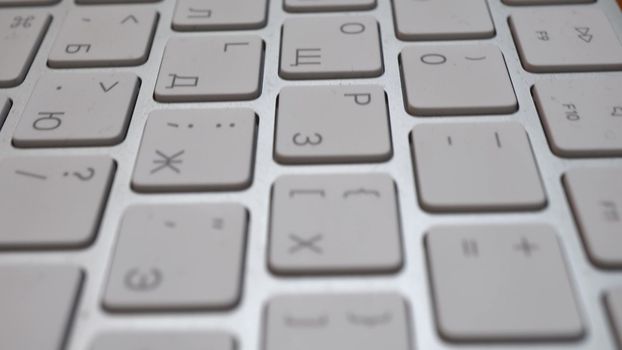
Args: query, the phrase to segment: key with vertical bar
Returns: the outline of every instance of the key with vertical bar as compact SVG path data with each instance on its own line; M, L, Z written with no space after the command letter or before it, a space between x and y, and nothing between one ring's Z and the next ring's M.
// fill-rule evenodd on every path
M602 76L597 78L543 80L536 82L533 91L534 99L536 103L552 149L559 156L576 157L622 156L622 99L622 78Z
M284 1L283 5L285 10L289 12L317 12L340 11L346 11L369 10L376 7L376 0L297 0L282 0Z
M104 297L104 304L107 308L118 311L139 310L178 310L219 309L231 307L238 301L241 293L242 269L245 244L247 215L243 207L233 204L183 205L139 206L130 208L125 214L122 222ZM147 243L150 249L144 249Z
M38 82L22 115L12 142L19 147L100 146L113 145L121 142L124 138L139 90L139 80L133 73L51 73L43 76Z
M283 26L282 41L281 45L280 74L284 79L324 79L373 77L381 75L383 70L378 24L373 17L360 16L343 17L308 17L294 18L286 20Z
M0 269L0 314L0 343L3 349L10 350L42 349L57 350L65 349L67 340L76 304L78 300L83 276L79 268L73 266L31 265L3 265Z
M155 99L164 102L192 102L230 100L248 100L256 98L260 95L264 48L262 39L257 36L239 35L213 36L198 38L176 38L170 39L166 47L155 89Z
M213 109L209 110L163 110L152 112L147 121L137 159L132 182L133 188L139 191L156 192L179 191L236 190L249 187L252 178L256 128L255 112L247 109Z
M622 268L622 208L622 168L606 168L573 168L564 175L564 184L586 249L591 260L598 266L612 268Z
M278 103L275 154L277 161L285 163L322 163L345 162L369 162L386 160L392 156L388 111L384 91L380 86L361 85L353 86L286 87L280 91Z
M364 175L325 175L287 176L277 179L272 189L272 208L271 213L269 267L277 273L315 274L358 273L378 273L395 271L402 266L401 239L395 185L390 177L380 174L366 174Z
M490 38L496 33L490 14L486 0L441 0L429 1L393 0L397 38L404 40L445 40Z
M317 295L292 295L276 297L269 302L266 312L265 350L315 350L319 349L328 350L348 349L371 350L384 348L394 350L410 350L410 338L409 323L405 302L396 294L357 294L347 295L333 294L327 295L319 294Z
M39 12L22 10L18 11L11 11L3 10L0 14L0 45L3 49L0 52L0 88L17 86L23 82L48 28L51 18L49 14Z
M55 68L101 67L138 65L146 61L149 54L158 16L157 12L153 9L136 6L94 6L92 7L79 7L69 12L58 35L48 58L48 65Z
M490 123L421 124L415 127L411 134L415 172L420 202L424 209L431 211L484 211L541 209L546 203L546 197L527 134L522 126L515 122Z
M410 114L417 115L434 116L439 115L490 114L513 113L517 108L517 102L511 82L502 53L496 46L489 44L469 45L415 45L405 48L400 55L403 77L403 84L407 110Z
M265 26L267 19L267 0L178 0L176 6L172 25L174 30L187 31L218 30L229 30L256 29Z
M532 9L512 14L510 18L510 25L524 68L529 71L539 73L585 71L601 71L622 69L622 46L608 19L600 10L592 8L546 8L544 9Z
M0 207L0 221L5 227L0 232L0 249L13 248L57 248L85 246L93 240L97 232L106 201L114 170L113 160L104 156L34 156L6 158L0 162Z
M426 245L439 332L445 338L454 341L531 341L579 339L584 333L585 328L557 237L550 227L542 225L507 225L503 226L449 226L432 228L426 236Z
M169 350L173 349L186 350L235 350L235 341L231 335L224 333L211 331L193 332L186 331L180 332L165 331L151 332L127 332L105 333L98 336L87 350L135 350L139 349L160 350Z

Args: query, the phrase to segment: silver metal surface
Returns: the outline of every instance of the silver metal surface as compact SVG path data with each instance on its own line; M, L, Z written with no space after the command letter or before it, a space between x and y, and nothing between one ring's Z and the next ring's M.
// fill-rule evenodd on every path
M398 53L411 43L396 40L394 31L391 4L388 0L380 0L376 9L363 12L375 17L380 24L385 68L385 73L378 78L368 79L312 81L285 81L278 76L280 28L287 16L315 16L315 14L288 14L283 11L281 0L271 0L268 23L264 29L240 32L260 35L266 43L263 92L257 100L245 102L161 104L152 98L162 53L169 37L199 37L207 35L222 35L227 32L176 33L170 28L175 3L171 0L135 6L156 7L160 15L157 31L149 60L139 67L70 70L92 72L131 71L142 79L141 89L126 141L115 147L59 149L15 149L10 141L34 84L40 75L52 70L45 65L48 54L68 10L77 6L72 0L66 0L54 6L19 9L23 11L43 11L53 15L53 21L24 83L16 88L0 90L13 101L13 106L0 133L0 158L18 155L86 155L109 154L119 163L111 194L96 241L86 249L59 251L0 251L0 265L13 263L74 264L86 270L86 280L68 341L68 350L86 349L96 335L104 331L125 330L220 330L234 334L241 350L262 349L262 320L265 304L273 295L290 293L387 291L399 293L408 300L414 349L445 350L458 347L441 339L436 331L423 242L425 231L436 224L531 222L549 224L555 227L560 238L587 327L587 335L580 341L563 343L481 344L460 344L459 349L537 349L612 350L616 348L602 301L603 291L622 285L622 271L605 271L594 267L588 260L562 187L561 176L567 169L584 166L609 165L622 166L622 159L561 159L551 153L530 94L530 87L539 79L574 76L571 74L530 74L522 68L508 27L507 16L524 8L506 6L499 0L488 0L497 31L493 39L467 42L485 42L497 44L504 53L519 102L519 111L511 115L476 117L412 117L405 112L400 82ZM102 309L103 283L107 274L121 216L129 205L156 203L211 203L234 202L245 205L251 213L241 303L230 311L184 313L110 313ZM275 277L266 267L270 189L277 176L285 174L340 173L362 173L385 172L393 177L398 186L405 266L399 273L387 275L328 277ZM417 202L408 137L411 129L419 123L440 123L458 121L479 121L514 120L524 125L529 134L544 182L549 202L545 209L535 212L513 213L436 215L423 212ZM259 116L258 142L253 184L248 190L236 192L181 194L137 194L130 189L130 180L143 128L149 112L162 109L226 107L252 107ZM377 164L314 166L284 166L274 162L272 147L276 99L279 90L284 86L316 84L379 84L385 87L390 110L394 156L390 161ZM614 0L599 0L595 4L581 5L602 8L622 39L622 15ZM622 76L622 72L577 74L583 77L609 75ZM31 213L32 220L37 220L37 213ZM316 14L322 16L332 16L344 14Z

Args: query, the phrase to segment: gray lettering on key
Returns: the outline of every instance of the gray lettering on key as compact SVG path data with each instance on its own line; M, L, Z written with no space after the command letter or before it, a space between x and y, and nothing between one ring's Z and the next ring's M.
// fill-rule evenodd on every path
M289 235L290 240L294 243L289 249L289 254L294 254L304 250L312 252L319 255L323 254L323 249L319 246L319 242L323 240L323 234L316 234L307 238L308 237L302 237L298 235L294 234Z
M153 160L153 164L159 165L150 171L150 174L154 174L164 169L169 169L178 174L182 172L175 164L182 164L184 160L180 158L185 152L185 150L181 150L169 156L159 150L154 151L159 158Z
M323 198L325 197L325 191L320 189L296 189L294 190L290 190L289 192L289 196L290 198L294 198L295 196L304 195L317 195Z
M105 94L106 93L107 93L119 84L119 81L116 81L115 83L109 86L106 86L103 82L99 82L100 87L101 87Z
M329 322L329 318L325 314L317 317L305 317L285 316L284 322L286 326L293 328L322 328L327 326Z
M20 170L16 170L15 173L16 174L22 176L28 177L40 180L47 180L47 176L31 172L27 171Z
M212 228L216 230L220 230L224 229L225 223L224 219L220 217L219 217L212 219Z
M566 119L570 121L577 121L581 119L577 108L575 104L569 103L567 104L563 104L562 106L564 107L565 111Z
M613 201L607 200L603 200L599 202L602 209L602 213L605 220L609 222L619 222L620 220L621 215L616 203Z
M346 97L352 97L354 98L354 102L358 105L364 106L370 104L372 100L371 93L347 93L343 95Z
M514 250L522 252L526 257L530 257L538 248L535 244L531 243L527 238L523 237L522 237L519 243L515 244L514 246Z
M322 53L322 48L297 48L295 51L296 54L295 59L293 64L289 64L293 67L296 67L302 65L321 65Z
M299 146L303 146L307 145L316 146L321 144L323 140L323 136L319 133L315 133L314 132L312 136L305 136L300 133L295 133L293 136L292 140L295 145Z
M68 44L65 48L65 52L69 54L76 54L82 51L86 53L88 53L89 52L91 48L91 44Z
M248 42L226 42L224 46L224 52L227 52L230 45L231 46L247 46L251 44Z
M213 13L214 12L210 9L201 9L190 7L188 9L189 14L186 16L188 19L203 18L211 18Z
M479 61L484 60L488 57L486 56L478 56L474 57L470 56L465 56L465 59L471 61Z
M547 31L540 30L542 31L536 31L536 35L538 39L538 40L543 41L549 41L550 39L550 37Z
M591 42L594 36L590 33L591 29L590 27L574 27L575 31L578 33L577 37L583 41L587 43Z
M441 54L437 54L433 53L434 54L428 54L422 55L420 59L423 63L431 65L439 65L443 64L447 62L447 57Z
M62 122L59 116L64 116L66 112L40 112L37 114L43 117L35 119L32 126L35 130L44 131L54 130L61 126Z
M12 23L10 24L10 28L20 28L18 27L26 28L30 28L32 25L32 21L36 18L33 16L15 16Z
M618 117L622 117L622 106L614 106L612 111L611 116Z
M142 270L138 268L132 268L125 274L124 281L125 287L133 291L142 292L146 292L151 291L157 289L161 285L163 277L162 273L159 269L153 268L146 270Z
M87 167L85 171L67 171L63 173L63 177L67 177L71 176L76 178L81 181L87 181L91 180L95 176L96 172L94 168L90 167Z
M353 23L346 23L342 25L341 24L340 30L342 33L351 35L354 34L360 34L364 32L366 28L364 24L355 22L351 22Z
M479 246L476 240L472 239L463 239L461 243L463 255L468 258L474 257L478 257L479 255Z
M170 85L164 87L167 89L173 89L179 87L196 87L198 86L199 78L198 76L182 76L174 73L167 75L172 78L171 79Z
M393 317L390 312L384 312L378 315L367 315L359 314L352 312L347 312L347 321L356 326L362 326L366 327L373 328L380 326L385 326L391 323Z
M343 193L343 197L344 199L348 199L350 197L357 197L362 196L366 197L371 196L378 198L382 197L381 196L380 192L376 190L363 188L359 188L359 189L352 190L348 190Z
M500 132L496 132L494 133L495 137L496 144L498 148L502 148L502 144L501 139L499 133Z
M138 24L139 22L137 18L133 15L128 15L128 16L124 18L121 22L121 24L125 24L130 21L135 22L133 23Z

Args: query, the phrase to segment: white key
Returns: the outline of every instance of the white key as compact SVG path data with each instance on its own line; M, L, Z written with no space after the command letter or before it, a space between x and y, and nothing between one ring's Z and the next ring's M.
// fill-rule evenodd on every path
M11 11L3 10L0 14L0 45L3 49L0 52L0 88L16 86L20 84L24 80L34 58L44 37L50 22L51 18L49 14L25 11Z
M227 190L241 189L249 186L252 178L256 127L255 113L247 109L210 110L162 110L151 113L146 125L136 164L131 186L140 191L182 191Z
M614 334L617 340L618 344L622 344L622 288L617 288L607 292L605 296L605 300L607 305L610 318Z
M262 72L263 50L263 42L259 36L213 36L198 38L174 38L169 40L163 58L155 90L155 99L164 102L193 102L223 100L249 100L259 97Z
M576 220L588 253L593 262L598 266L614 268L622 268L622 217L622 168L574 168L564 175L564 182L569 199L575 215Z
M343 17L307 17L295 18L286 20L283 27L280 71L280 75L286 79L315 79L354 78L373 77L381 75L383 71L378 25L374 17L360 16Z
M391 294L369 294L347 295L329 294L331 295L302 295L282 296L272 299L267 308L265 342L265 350L335 350L344 349L375 350L379 349L410 350L410 331L405 302L399 296Z
M523 65L527 71L535 72L597 71L622 69L622 46L606 16L599 10L591 8L545 8L541 9L532 9L513 14L510 18L510 23Z
M134 107L134 103L139 89L139 79L132 73L50 73L42 77L37 84L23 113L12 142L19 147L93 146L115 145L123 140Z
M161 0L74 0L77 2L75 3L84 4L111 4L130 3L149 3L163 1Z
M0 129L1 129L10 109L12 104L10 100L4 96L0 95Z
M156 332L131 332L106 333L98 336L88 349L91 350L135 350L139 349L160 350L170 350L174 349L183 350L235 350L235 342L232 336L225 333L215 332L210 331L204 332L181 332L160 331Z
M488 44L472 45L416 45L405 48L400 55L402 65L403 81L408 113L416 115L500 114L514 112L517 108L517 102L511 82L502 53L496 46Z
M537 225L469 226L435 227L430 230L426 239L431 280L439 331L442 336L453 341L509 341L577 339L583 335L585 330L566 268L562 252L553 230L547 226Z
M230 204L212 205L169 205L132 207L124 215L104 297L104 307L115 310L187 310L227 308L236 304L240 296L247 221L247 213L242 206Z
M336 11L345 11L368 10L372 9L376 7L376 0L283 0L284 9L289 12L313 12Z
M82 274L79 268L71 266L5 265L0 268L0 311L0 344L4 350L29 350L40 349L59 350L63 349L69 329L74 310L74 305L77 301L82 280Z
M267 19L267 0L177 0L175 12L172 25L175 30L191 31L196 30L230 30L253 29L264 27Z
M386 272L397 271L402 265L400 232L395 185L389 176L378 174L365 175L340 175L288 176L277 179L273 188L270 233L270 250L269 265L276 273L329 273Z
M5 6L21 6L42 5L49 5L54 4L60 1L61 0L0 0L0 7Z
M495 31L486 0L441 0L429 1L393 0L397 38L404 40L444 40L488 38L494 36Z
M537 81L533 90L533 94L549 139L551 147L556 154L569 157L584 156L622 156L622 90L622 78L602 76L596 79L550 80Z
M279 162L288 163L370 162L387 160L392 154L388 114L384 91L380 86L357 86L286 87L280 92L278 105L275 153L275 157Z
M52 156L48 157L29 157L9 158L0 162L0 201L0 220L4 228L0 232L0 248L32 248L77 247L86 245L94 239L107 197L114 169L114 164L111 158L100 156L79 157L67 156Z
M597 0L502 0L505 4L510 5L542 5L563 4L570 4L587 3L594 2Z
M534 210L544 207L547 201L527 135L523 127L515 122L501 122L499 123L474 123L422 124L415 127L411 135L419 197L422 206L428 211L455 211Z
M138 65L145 62L148 58L158 16L157 12L151 8L127 6L120 7L112 6L103 6L101 7L80 7L69 12L51 51L49 56L48 63L53 68L124 66Z

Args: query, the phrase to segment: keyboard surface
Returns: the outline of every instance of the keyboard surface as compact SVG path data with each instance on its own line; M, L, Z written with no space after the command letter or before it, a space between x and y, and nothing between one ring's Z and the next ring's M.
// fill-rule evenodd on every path
M373 349L622 350L622 10L614 0L0 0L0 350L100 350L177 349L252 350Z

